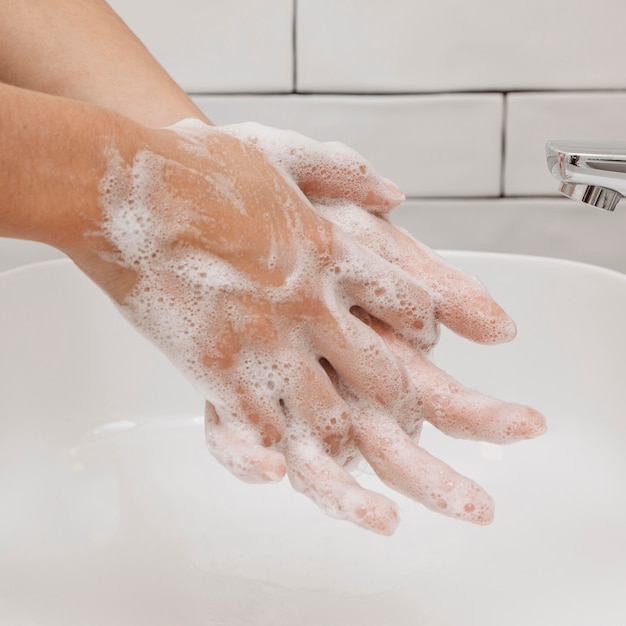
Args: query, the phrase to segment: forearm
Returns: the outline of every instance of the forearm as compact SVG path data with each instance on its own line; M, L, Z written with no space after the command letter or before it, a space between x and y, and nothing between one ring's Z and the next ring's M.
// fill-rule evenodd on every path
M96 231L95 225L99 218L98 193L100 181L106 169L107 148L113 141L126 158L132 159L141 127L114 113L96 106L0 84L0 236L28 239L47 243L72 254L85 245L85 234ZM90 241L89 245L96 248L98 241Z
M21 87L96 104L116 111L147 126L158 127L166 126L186 117L194 117L208 121L187 95L171 78L104 0L3 0L0 4L0 80Z

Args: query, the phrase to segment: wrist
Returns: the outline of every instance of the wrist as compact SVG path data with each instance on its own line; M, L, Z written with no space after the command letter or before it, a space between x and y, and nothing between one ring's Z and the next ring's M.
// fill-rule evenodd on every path
M94 237L100 218L98 195L100 182L107 168L107 154L113 142L123 158L132 159L140 142L142 128L128 119L98 107L0 84L0 186L2 197L0 204L0 235L43 242L58 248L72 256L100 243Z

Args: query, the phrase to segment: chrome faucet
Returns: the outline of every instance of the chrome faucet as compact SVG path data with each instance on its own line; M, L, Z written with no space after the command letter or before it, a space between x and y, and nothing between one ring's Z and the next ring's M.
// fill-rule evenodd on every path
M546 143L546 154L548 166L553 176L561 181L560 192L565 196L608 211L613 211L622 197L626 196L626 141L589 141L553 140Z

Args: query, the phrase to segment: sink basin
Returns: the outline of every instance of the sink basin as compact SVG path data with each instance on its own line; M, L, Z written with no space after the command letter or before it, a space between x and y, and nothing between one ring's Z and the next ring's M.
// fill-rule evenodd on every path
M434 360L464 383L505 399L533 405L548 417L548 435L508 447L449 439L426 427L422 440L424 447L482 484L496 499L496 519L491 526L479 527L439 516L394 493L404 512L395 536L381 537L326 517L285 481L276 485L247 485L230 476L205 450L202 419L203 401L158 352L128 326L104 295L67 261L55 261L13 270L0 277L0 624L15 626L551 626L626 625L626 322L626 276L609 270L555 259L481 253L445 252L446 257L479 277L518 323L518 338L508 346L477 346L444 331ZM365 467L359 479L368 486L389 493Z

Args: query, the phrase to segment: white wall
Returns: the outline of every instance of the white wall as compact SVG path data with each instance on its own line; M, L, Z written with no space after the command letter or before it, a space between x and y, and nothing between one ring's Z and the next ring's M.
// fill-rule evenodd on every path
M626 138L626 72L620 52L626 5L622 0L472 0L204 0L112 0L112 5L216 124L249 120L297 130L321 140L339 139L362 151L383 174L397 181L410 199L397 211L396 220L432 247L498 250L574 258L626 271L626 201L611 215L557 197L557 185L545 167L544 142L551 138ZM33 244L2 240L0 244L0 269L57 254Z

